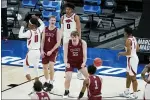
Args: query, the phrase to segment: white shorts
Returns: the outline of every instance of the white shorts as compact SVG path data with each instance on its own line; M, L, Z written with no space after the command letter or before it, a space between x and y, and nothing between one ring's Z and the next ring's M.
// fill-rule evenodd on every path
M68 37L63 37L63 51L64 49L64 44L67 43L68 43L68 41L72 38Z
M70 31L72 30L68 31L64 31L63 34L63 43L67 43L69 40L70 38L71 40L71 32L74 30Z
M144 100L150 100L150 84L146 84L144 94Z
M128 72L130 76L135 76L137 74L137 70L139 62L139 61L138 57L127 57L127 72Z
M72 38L68 37L63 37L63 44L68 43L68 41Z
M40 50L29 50L29 51L26 56L25 60L25 64L28 66L38 66L39 65L40 57Z

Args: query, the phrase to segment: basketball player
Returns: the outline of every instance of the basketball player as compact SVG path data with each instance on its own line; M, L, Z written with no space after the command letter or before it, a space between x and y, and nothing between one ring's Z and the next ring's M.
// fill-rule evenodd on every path
M64 14L61 18L61 29L63 33L63 44L67 43L69 41L71 32L74 31L78 31L79 32L79 36L81 40L81 28L80 17L74 13L75 6L69 3L68 2L65 6L65 10L66 14ZM77 75L77 76L79 79L83 79L82 76L82 75L79 71Z
M38 74L38 68L40 57L40 46L41 38L41 34L44 29L45 26L42 20L36 16L34 15L32 15L32 17L29 21L28 28L30 29L25 32L23 32L25 27L26 26L21 26L19 33L19 38L27 38L27 42L28 54L27 52L26 57L23 63L23 67L26 75L27 80L30 81L31 81L31 77L28 70L29 70L29 66L34 66L35 74L36 78L34 79L38 80L39 75ZM40 23L40 27L38 27L38 22ZM25 21L23 24L25 25Z
M48 94L46 93L48 92L43 92L42 89L42 83L39 81L35 81L33 88L35 92L36 93L31 94L31 99L34 100L50 100L50 98Z
M125 32L124 36L125 34L126 44L125 42L126 47L124 48L126 48L126 52L119 52L118 56L126 56L127 58L127 72L126 87L126 91L125 91L121 94L119 95L122 96L128 97L131 98L136 99L139 97L135 94L137 93L137 88L138 84L136 78L137 69L139 61L138 57L136 52L139 50L139 46L136 39L132 34L132 28L128 27L126 29L125 27ZM132 95L131 96L129 90L130 86L131 82L132 82L134 94Z
M150 57L149 58L149 64L147 65L146 65L141 74L143 80L147 83L145 87L144 96L144 100L150 100ZM145 74L148 73L148 78L145 77Z
M77 68L84 76L86 78L88 77L88 73L86 68L87 54L87 45L85 41L80 39L79 37L79 33L77 31L73 31L71 34L71 39L67 42L69 43L65 43L64 46L64 61L66 68L65 85L64 83L65 87L65 92L63 98L67 98L69 94L70 80L71 82L72 74L72 70L73 72L74 68Z
M84 80L82 89L78 97L78 99L81 99L83 96L86 89L87 87L88 93L88 100L102 100L101 92L102 84L102 78L101 78L98 76L94 75L96 71L96 67L94 65L90 65L88 68L89 77L88 78Z
M58 51L58 47L60 46L61 38L61 34L59 30L60 29L57 29L55 25L56 21L56 20L55 16L51 16L49 20L49 24L50 23L48 27L46 27L42 35L41 51L42 58L42 62L43 66L44 74L46 80L44 84L44 87L46 87L46 91L51 91L51 90L53 87L54 70L54 66L56 59ZM49 70L47 69L50 69L50 80L49 77Z

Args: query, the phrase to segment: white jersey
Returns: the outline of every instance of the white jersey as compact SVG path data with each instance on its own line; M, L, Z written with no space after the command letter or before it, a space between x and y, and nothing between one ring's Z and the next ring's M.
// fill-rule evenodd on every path
M70 37L72 31L76 31L76 27L75 16L77 14L73 13L71 17L67 17L66 14L63 16L63 21L64 31L63 36L66 37Z
M37 31L30 30L30 35L31 33L30 38L27 39L27 48L30 49L40 49L41 35L41 33L39 29L35 30Z
M40 27L39 27L35 30L29 30L25 32L23 32L24 30L24 26L21 26L19 33L19 38L27 38L27 47L29 50L32 49L30 50L35 49L40 49L41 35L45 27L45 26L41 19L38 20L41 25Z
M135 37L131 37L133 38L128 38L131 42L131 54L126 57L137 57L137 41ZM127 50L126 46L125 49Z

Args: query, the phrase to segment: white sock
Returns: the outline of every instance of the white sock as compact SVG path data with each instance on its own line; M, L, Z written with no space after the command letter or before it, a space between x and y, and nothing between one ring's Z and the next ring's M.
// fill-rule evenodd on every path
M137 92L135 92L132 94L136 96L137 94Z
M47 82L48 84L50 80L49 79L45 81Z
M29 74L29 70L28 72L29 69L29 66L27 66L24 64L23 66L25 74L25 75Z
M129 88L126 88L126 92L129 92Z
M50 84L53 84L53 80L50 80Z

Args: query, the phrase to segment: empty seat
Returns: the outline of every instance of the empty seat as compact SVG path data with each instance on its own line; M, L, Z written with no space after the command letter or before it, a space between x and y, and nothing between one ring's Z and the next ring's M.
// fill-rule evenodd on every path
M84 13L89 13L96 14L100 14L101 13L101 9L100 6L96 6L88 5L84 5L83 9L84 11Z
M34 8L35 8L36 4L38 1L39 0L22 0L22 3L23 7Z
M59 1L54 1L44 0L42 6L43 4L43 8L46 10L52 10L57 11L55 10L60 10L61 5Z
M84 4L89 4L96 5L100 5L101 4L101 0L84 0Z
M54 16L56 16L56 21L60 21L60 13L56 12L52 12L44 10L42 13L42 15L44 18L48 18L53 15Z

